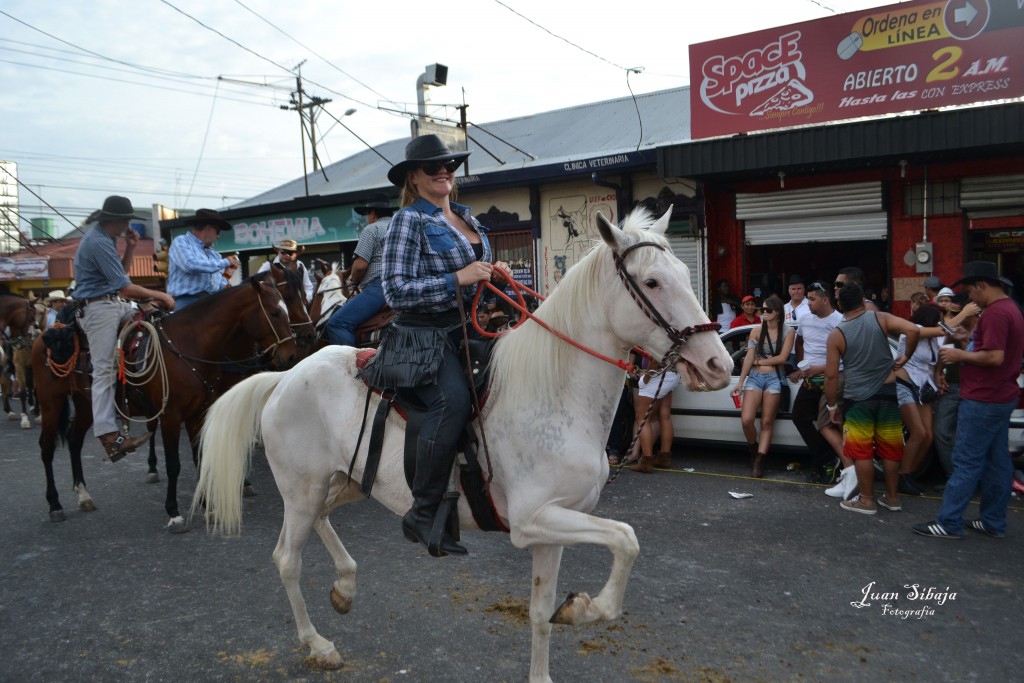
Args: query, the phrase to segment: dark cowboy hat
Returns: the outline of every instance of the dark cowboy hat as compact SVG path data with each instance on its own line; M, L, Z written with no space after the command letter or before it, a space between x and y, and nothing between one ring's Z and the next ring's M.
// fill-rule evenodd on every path
M789 279L789 285L805 284L801 275L797 274L793 274Z
M95 219L96 221L100 222L120 220L141 219L142 217L135 215L133 207L129 199L125 197L115 195L106 198L101 209Z
M391 206L390 201L388 196L383 194L377 194L370 200L361 205L354 208L355 212L360 215L365 216L372 210L380 217L388 216L395 212L395 208Z
M209 225L215 227L219 232L232 229L231 224L226 220L222 218L219 212L213 210L201 208L196 211L195 215L186 219L186 224L197 228L202 228Z
M437 135L430 134L414 138L407 145L405 151L405 160L394 165L389 171L387 175L389 181L396 186L400 186L404 184L407 173L420 163L432 161L440 161L455 160L461 163L471 152L451 151Z
M951 286L956 287L962 284L970 284L979 280L983 280L991 283L1004 285L1009 287L1013 287L1013 282L1005 277L998 275L996 264L992 262L984 261L973 261L965 264L964 269L964 276Z

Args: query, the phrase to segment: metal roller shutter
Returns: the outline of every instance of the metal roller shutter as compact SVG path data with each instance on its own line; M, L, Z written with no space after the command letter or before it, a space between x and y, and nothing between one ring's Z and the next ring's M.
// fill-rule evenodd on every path
M700 237L693 237L687 234L670 234L666 235L675 256L689 267L691 287L698 300L702 305L706 305L705 298L706 294L705 289L705 240Z
M973 216L985 212L990 212L1008 208L1018 210L1024 205L1024 175L1003 175L997 176L963 178L961 182L960 203L961 208L968 210Z
M763 245L813 242L879 240L886 239L888 234L888 217L883 204L882 186L880 182L870 182L780 192L737 194L736 201L737 218L745 221L746 242L750 245Z

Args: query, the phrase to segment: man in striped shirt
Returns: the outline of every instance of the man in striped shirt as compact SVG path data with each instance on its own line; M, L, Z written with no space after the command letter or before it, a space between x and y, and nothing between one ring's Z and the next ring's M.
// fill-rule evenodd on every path
M222 276L225 269L239 266L239 259L235 256L224 257L212 248L222 230L232 229L230 224L215 211L207 209L199 209L189 221L191 228L189 232L174 239L169 250L169 270L166 290L176 300L176 309L181 310L202 297L220 290L226 286L226 279Z

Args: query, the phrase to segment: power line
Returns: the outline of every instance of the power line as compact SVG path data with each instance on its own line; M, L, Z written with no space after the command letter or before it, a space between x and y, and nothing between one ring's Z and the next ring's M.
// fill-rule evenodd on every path
M0 9L1 14L30 29L77 50L87 53L104 60L118 63L135 68L159 74L190 78L201 78L201 77L181 72L176 72L132 63L106 56L88 49L72 43L36 27Z
M196 179L205 149L213 118L216 102L216 92L212 103L204 136L201 145L199 157L196 162L196 166L190 183L189 190L183 203L187 205L194 187ZM218 89L220 83L218 80Z
M204 93L174 88L162 85L149 84L136 81L115 78L105 75L97 75L56 68L4 59L0 59L0 63L7 63L50 71L100 79L109 82L116 82L174 92L178 92L205 97L210 97L211 95ZM228 99L246 104L262 106L277 107L273 102L262 102L254 100L243 100L235 98L225 98L221 99Z
M297 44L310 52L336 70L386 101L388 98L360 80L343 70L321 55L268 20L264 17L241 2L241 0L234 0L237 4Z
M579 50L611 65L619 69L627 70L627 68L619 65L591 51L586 49L575 43L555 33L522 14L509 6L500 0L493 0L498 4L522 19L547 33L553 37L564 42L573 47Z

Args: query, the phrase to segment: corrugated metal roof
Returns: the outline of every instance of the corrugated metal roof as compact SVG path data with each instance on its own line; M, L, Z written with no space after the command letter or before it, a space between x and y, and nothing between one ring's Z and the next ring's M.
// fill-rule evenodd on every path
M959 109L796 129L771 133L761 133L668 146L658 150L658 172L660 176L699 178L721 177L740 178L783 170L807 173L843 167L863 167L902 159L926 161L936 159L949 160L961 157L1007 156L1021 153L1024 148L1024 103L1014 103Z
M689 87L636 95L636 101L629 97L576 106L528 116L469 126L470 170L476 176L552 165L596 156L650 149L688 141L690 128ZM324 172L309 173L309 194L323 196L392 187L385 176L390 166L370 149L324 167ZM306 196L304 178L300 178L232 206L232 210L287 201ZM403 159L408 137L379 144L376 150L395 164ZM525 156L507 142L535 157Z

